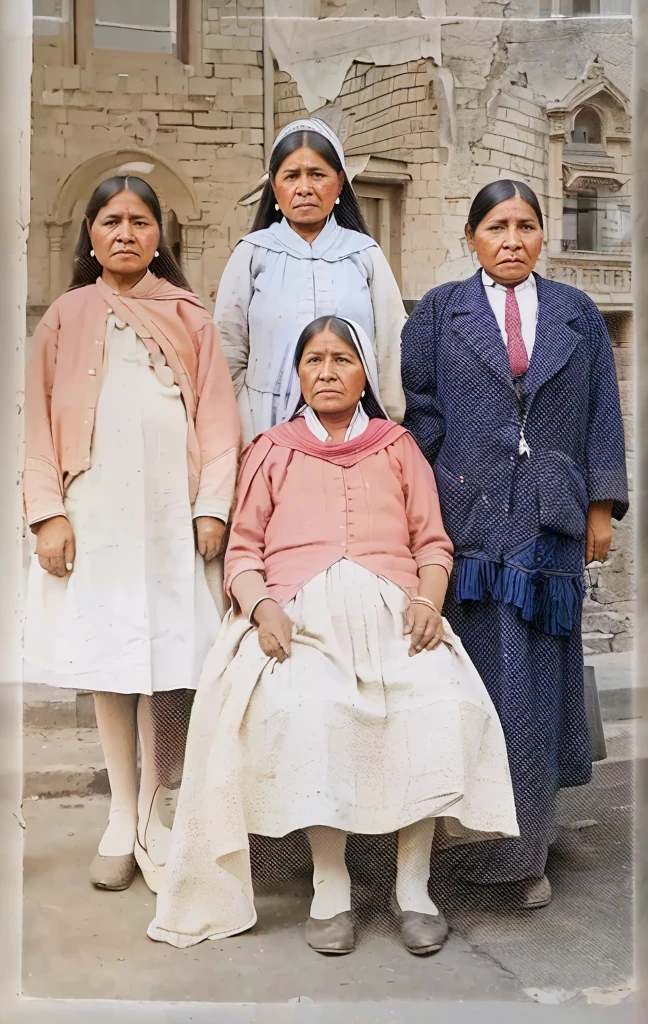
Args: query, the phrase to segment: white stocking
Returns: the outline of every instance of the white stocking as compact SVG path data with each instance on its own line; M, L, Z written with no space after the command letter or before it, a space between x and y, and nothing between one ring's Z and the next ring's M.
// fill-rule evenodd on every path
M99 844L98 853L103 856L120 856L134 852L137 822L137 771L135 713L135 705L133 695L98 692L94 695L95 711L99 738L104 754L111 794L111 799L108 825Z
M438 913L438 909L428 894L428 886L431 852L435 829L435 818L427 818L399 830L396 889L396 898L400 910L434 915Z
M351 882L345 861L345 853L347 833L330 827L322 826L314 826L305 829L311 848L314 868L313 880L314 896L310 912L311 917L320 920L326 920L351 909Z
M158 783L154 754L154 737L150 703L150 696L140 695L137 708L137 718L140 748L140 778L139 795L137 803L137 828L140 845L146 850L154 865L165 865L170 847L171 832L162 822L159 815L159 801L167 791Z

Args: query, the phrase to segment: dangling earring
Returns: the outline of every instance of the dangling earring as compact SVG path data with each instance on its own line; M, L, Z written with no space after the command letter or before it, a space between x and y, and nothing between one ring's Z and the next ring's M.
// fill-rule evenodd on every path
M335 204L338 205L340 204L340 197L338 196L335 201Z
M274 204L275 211L279 211L280 209L279 204L277 203Z
M364 398L366 393L365 390L363 390L361 396L361 398Z
M158 250L156 250L155 253L155 258L158 258L160 254Z
M95 257L95 253L94 249L91 249L90 252L90 257L93 258Z

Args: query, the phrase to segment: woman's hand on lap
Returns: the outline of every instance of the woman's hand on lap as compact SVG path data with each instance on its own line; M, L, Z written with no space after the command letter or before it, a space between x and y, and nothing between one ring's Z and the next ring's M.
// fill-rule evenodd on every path
M411 657L424 650L430 651L435 649L443 642L444 632L442 619L438 611L424 604L411 603L406 613L404 635L410 637L410 642L409 656Z
M221 553L226 528L226 524L214 517L201 516L195 518L195 523L198 551L207 563Z
M75 540L72 528L67 518L63 516L55 516L38 525L36 531L37 540L36 551L40 566L51 575L62 578L72 573L75 557Z
M258 625L258 638L261 649L269 658L276 658L279 663L284 662L290 655L293 623L277 602L271 599L266 599L259 603L254 612L254 618Z

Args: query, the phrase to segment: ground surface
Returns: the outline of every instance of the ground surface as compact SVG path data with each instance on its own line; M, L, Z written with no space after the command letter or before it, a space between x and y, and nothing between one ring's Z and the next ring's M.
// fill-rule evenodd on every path
M107 799L103 796L27 799L23 808L26 822L24 948L24 991L27 996L70 998L114 998L138 1000L284 1002L302 996L318 1002L372 1000L462 1000L617 1001L628 993L632 968L632 769L628 723L607 725L610 758L596 767L593 786L564 794L561 816L567 826L553 852L549 870L555 893L554 903L544 910L526 914L499 908L476 894L458 894L444 887L442 902L454 930L443 952L426 961L411 957L399 946L397 932L385 914L362 915L359 947L353 955L333 960L316 955L305 946L302 931L308 908L308 881L300 879L258 899L259 921L253 931L240 937L180 951L146 938L146 928L154 914L154 899L139 876L124 894L94 891L87 879L88 868L106 819Z

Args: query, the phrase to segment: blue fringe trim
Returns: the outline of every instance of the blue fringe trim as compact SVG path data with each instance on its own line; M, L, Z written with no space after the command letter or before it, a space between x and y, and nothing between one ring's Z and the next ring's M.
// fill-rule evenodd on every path
M480 558L468 557L458 557L455 563L455 598L457 602L493 600L519 608L522 619L546 634L566 636L570 635L581 611L584 588L582 577L577 575L547 573L535 570L530 571Z

